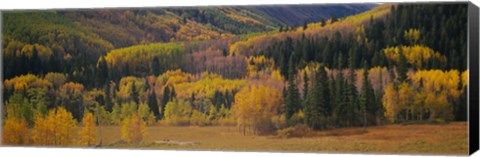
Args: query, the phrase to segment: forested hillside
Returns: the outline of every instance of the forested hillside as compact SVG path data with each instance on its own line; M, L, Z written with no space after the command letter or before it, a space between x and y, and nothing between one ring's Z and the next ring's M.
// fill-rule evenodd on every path
M303 25L306 21L306 23L319 22L323 20L328 20L333 16L339 18L344 17L350 15L357 14L373 8L377 4L350 4L338 5L334 4L330 5L319 5L312 4L308 5L289 5L257 6L253 6L252 9L256 9L270 16L279 21L287 26L297 27Z
M300 130L326 130L350 127L364 127L391 124L421 123L432 124L466 120L467 105L466 100L468 73L466 62L467 4L406 4L311 6L276 6L134 9L59 11L4 13L3 41L4 71L4 142L10 144L57 145L74 145L91 146L96 144L92 132L96 127L109 126L122 126L122 140L128 143L140 143L145 135L146 126L216 126L236 126L244 134L289 136ZM74 130L78 125L82 129L77 137ZM55 129L48 129L53 125L61 125Z

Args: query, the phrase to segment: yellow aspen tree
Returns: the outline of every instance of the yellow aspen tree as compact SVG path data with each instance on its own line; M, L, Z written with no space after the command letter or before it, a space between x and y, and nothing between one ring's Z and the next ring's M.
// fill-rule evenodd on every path
M82 146L92 146L94 145L96 141L96 137L95 133L96 131L96 127L94 117L92 113L89 112L83 117L82 122L82 126L83 126L79 133L80 135L79 145Z
M66 111L66 109L62 107L58 107L60 108L50 110L47 116L45 117L38 116L35 122L32 132L33 145L56 146L67 146L72 145L74 140L76 129L76 121L70 112Z
M135 143L140 143L146 135L147 133L146 123L138 114L134 114L129 117L124 119L124 121L122 123L122 139L128 141L126 142Z
M2 131L2 143L5 145L20 145L29 144L29 138L27 125L25 120L23 119L18 119L9 117L5 119L4 125Z
M399 100L398 101L398 109L401 111L405 110L405 115L404 117L406 121L411 120L411 114L413 101L414 95L413 91L410 87L408 83L402 83L399 85L398 96Z
M395 89L393 84L389 84L385 89L385 93L383 97L383 103L385 110L386 108L385 116L390 122L394 122L394 124L397 120L397 118L396 117L399 111L398 106L398 101L399 101L398 97L398 93Z

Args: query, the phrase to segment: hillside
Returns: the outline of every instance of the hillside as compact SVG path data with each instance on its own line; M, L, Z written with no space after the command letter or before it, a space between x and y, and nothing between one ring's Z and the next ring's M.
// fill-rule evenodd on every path
M325 20L330 19L333 15L339 18L360 13L371 9L377 5L375 4L349 4L339 5L335 4L333 5L286 5L264 6L260 6L250 7L253 9L259 10L267 15L272 17L283 24L290 26L299 26L304 24L304 22L310 23L315 22L319 22L323 19Z
M210 133L218 133L227 137L238 131L237 138L231 137L233 143L251 143L266 137L280 137L277 142L282 150L390 151L397 152L402 150L379 147L375 145L401 146L408 152L432 153L436 152L457 153L464 152L464 123L451 125L455 121L467 121L468 69L466 65L467 51L467 4L397 4L389 3L361 12L362 8L371 5L333 6L322 9L321 5L307 6L260 6L203 7L36 11L6 12L3 18L5 23L3 33L4 81L2 143L12 145L55 146L110 146L155 147L165 141L169 144L177 140L198 142L199 148L210 148L223 142L194 139L198 134L204 137ZM361 138L361 146L336 147L327 141L346 140L349 134ZM333 137L324 142L290 148L289 138L303 144L334 132ZM453 138L444 139L438 127L429 127L433 124L449 125ZM194 136L174 130L168 132L168 126L197 126L183 129ZM394 139L417 135L425 138L415 138L414 143ZM237 126L226 133L220 127ZM452 142L457 144L451 149L443 149ZM238 149L234 145L217 149ZM341 15L355 12L361 13L345 17ZM417 132L404 132L409 129L416 128ZM386 130L393 136L383 136ZM320 21L301 24L307 20ZM203 128L199 132L191 128ZM388 130L403 130L394 133ZM96 136L97 127L101 134ZM419 123L426 126L412 126ZM173 131L177 135L167 135ZM261 145L267 146L270 140ZM333 17L322 20L326 16Z

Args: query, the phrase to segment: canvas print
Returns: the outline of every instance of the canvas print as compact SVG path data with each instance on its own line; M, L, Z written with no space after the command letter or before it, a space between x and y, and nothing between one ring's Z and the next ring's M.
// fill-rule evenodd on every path
M381 3L232 6L215 6L50 10L20 10L2 11L2 55L3 59L2 102L2 146L18 146L183 150L244 151L393 154L435 154L468 155L467 93L468 85L467 50L467 3Z

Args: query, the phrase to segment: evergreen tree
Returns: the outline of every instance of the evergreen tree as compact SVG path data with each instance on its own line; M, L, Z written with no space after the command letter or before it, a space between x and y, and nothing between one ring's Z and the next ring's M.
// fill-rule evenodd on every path
M160 119L160 114L158 104L157 98L155 92L155 90L152 90L148 100L148 103L150 110L154 115L157 121L158 120Z
M374 108L374 96L373 89L369 81L368 77L368 73L367 62L365 61L364 60L363 77L362 86L360 95L359 100L359 104L361 113L362 113L363 125L365 128L368 124L367 117L368 114L374 115L375 113L376 108Z
M308 96L309 86L309 77L307 72L305 70L304 74L304 78L303 79L304 83L303 90L303 106L306 106L307 102L308 104L307 94Z
M96 79L95 81L96 87L100 87L108 82L109 78L108 77L108 72L109 72L106 60L105 60L104 56L101 56L98 61L96 67L96 75L95 73Z
M139 94L134 81L133 83L132 81L131 96L131 100L132 100L137 104L139 104Z
M162 119L165 113L165 109L166 105L170 100L170 90L169 86L165 86L164 89L163 93L163 97L162 97L160 106L161 108L161 117Z
M355 56L354 51L350 51L350 56L349 61L350 59L349 72L349 77L347 82L346 83L345 100L347 104L346 107L347 110L345 115L347 120L346 122L346 126L351 126L356 125L357 117L358 106L357 101L357 90L354 83L355 83L355 75L354 71L355 63Z
M112 111L113 104L111 96L111 89L110 89L108 84L107 83L104 87L105 95L105 109L110 112Z
M408 69L407 65L407 61L406 56L402 53L404 52L400 52L399 54L399 56L400 54L399 59L397 67L397 76L398 76L397 78L398 82L403 82L407 81L407 73Z
M285 102L285 110L286 118L289 119L292 117L295 112L297 112L300 107L299 105L301 101L300 102L299 94L298 90L294 81L295 76L294 71L295 73L295 68L293 62L293 54L290 58L289 66L288 85L286 93Z
M303 30L306 30L308 28L308 24L305 20L303 26Z
M154 57L152 63L152 69L151 67L152 71L152 74L156 76L157 76L162 73L161 69L159 68L161 68L160 63L158 57Z

